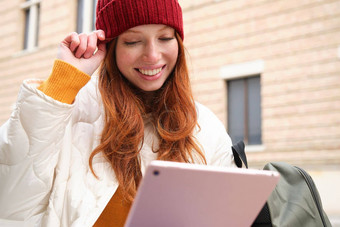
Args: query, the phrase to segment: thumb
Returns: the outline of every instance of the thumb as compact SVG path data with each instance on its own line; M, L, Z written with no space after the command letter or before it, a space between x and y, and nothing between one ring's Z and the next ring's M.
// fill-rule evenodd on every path
M106 50L106 44L102 43L101 42L98 46L97 52L94 54L93 58L100 62L104 59L107 51Z

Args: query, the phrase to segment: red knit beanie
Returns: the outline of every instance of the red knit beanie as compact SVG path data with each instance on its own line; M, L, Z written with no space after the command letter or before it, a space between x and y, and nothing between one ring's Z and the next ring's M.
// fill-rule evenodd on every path
M96 29L100 29L104 31L108 41L116 37L125 31L135 26L147 24L162 24L167 25L173 28L178 32L182 39L184 39L183 25L182 10L177 0L98 0L96 12Z

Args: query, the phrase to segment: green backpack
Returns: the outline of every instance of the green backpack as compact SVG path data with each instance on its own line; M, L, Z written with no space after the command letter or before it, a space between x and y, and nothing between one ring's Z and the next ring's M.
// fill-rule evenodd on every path
M323 227L321 226L331 227L331 224L327 216L322 207L322 203L317 189L310 175L305 170L287 163L279 162L272 162L265 165L264 170L277 171L280 175L280 179L276 187L268 199L266 203L257 217L252 226L259 227L275 226L280 227ZM244 145L243 140L232 146L235 162L238 167L241 168L243 164L248 168L246 156L244 149Z

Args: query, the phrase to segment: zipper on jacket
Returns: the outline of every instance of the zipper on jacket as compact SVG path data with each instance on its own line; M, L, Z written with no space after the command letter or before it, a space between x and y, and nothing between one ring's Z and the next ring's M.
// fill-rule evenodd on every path
M313 198L315 202L323 224L326 227L326 222L323 213L322 208L322 204L321 206L320 199L321 201L319 194L314 190L314 186L313 188L312 185L313 180L309 174L304 170L299 167L295 166L294 166L304 178L309 188Z

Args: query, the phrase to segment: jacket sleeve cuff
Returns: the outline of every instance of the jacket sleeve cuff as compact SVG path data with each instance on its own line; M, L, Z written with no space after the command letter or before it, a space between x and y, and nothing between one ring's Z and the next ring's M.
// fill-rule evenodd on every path
M48 79L41 84L38 89L48 96L52 97L54 99L64 103L71 104L74 100L80 89L90 80L90 76L83 72L79 70L75 67L61 60L55 60L52 72Z

